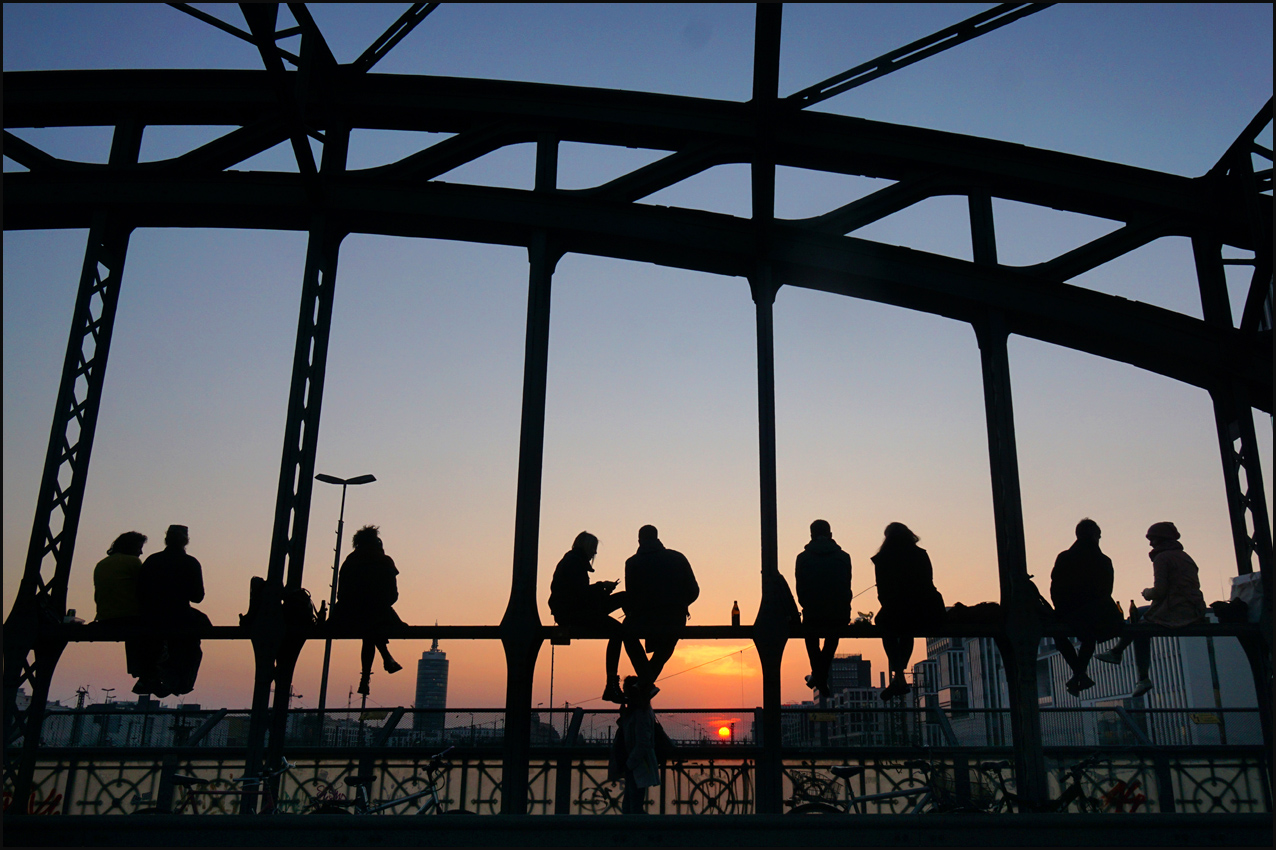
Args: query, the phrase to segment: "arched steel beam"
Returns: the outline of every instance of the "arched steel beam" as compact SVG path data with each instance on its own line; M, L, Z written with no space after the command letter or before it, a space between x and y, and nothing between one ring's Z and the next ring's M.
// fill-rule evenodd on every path
M989 266L781 223L773 226L772 258L782 283L853 296L974 323L991 306L1005 313L1008 332L1119 360L1208 390L1240 377L1252 407L1272 411L1271 333L1247 334L1147 304L1092 291L1018 269ZM329 181L324 190L333 227L350 232L528 246L538 230L549 228L564 251L624 259L747 278L754 263L754 227L750 221L721 214L645 205L609 202L580 196L440 183L408 188L346 178ZM219 174L181 180L147 179L121 173L103 177L25 173L6 176L6 229L86 227L94 209L106 206L136 227L208 227L307 230L311 218L302 178L294 174Z
M1252 249L1253 227L1214 178L1190 178L993 140L834 115L798 111L782 116L770 133L777 165L900 180L941 172L954 191L976 186L994 196L1125 222L1170 217L1185 231L1208 231L1225 244ZM304 109L308 123L321 128L337 116L351 128L459 133L499 125L522 126L527 140L547 131L558 140L679 151L695 145L718 144L731 151L709 162L744 161L756 135L756 121L748 104L699 98L530 83L429 77L356 74L344 67L336 69L326 85L310 87ZM133 115L144 124L250 125L279 115L270 78L265 71L24 71L5 75L5 127L110 125ZM163 170L163 164L142 164L138 170ZM1271 220L1270 197L1263 212Z

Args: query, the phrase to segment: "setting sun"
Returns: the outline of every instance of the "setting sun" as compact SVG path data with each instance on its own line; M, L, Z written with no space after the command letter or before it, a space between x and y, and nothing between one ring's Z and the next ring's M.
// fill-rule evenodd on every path
M731 734L731 730L729 726L721 726L718 730L718 735L722 738L729 738Z

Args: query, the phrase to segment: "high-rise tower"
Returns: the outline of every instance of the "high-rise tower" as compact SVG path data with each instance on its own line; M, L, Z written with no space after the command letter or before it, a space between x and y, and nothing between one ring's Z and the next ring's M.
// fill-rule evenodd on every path
M446 654L439 649L438 639L435 638L430 650L423 653L417 665L415 707L419 709L435 709L439 711L421 712L414 714L413 723L413 731L443 733L445 716L441 710L446 709L447 697L448 665Z

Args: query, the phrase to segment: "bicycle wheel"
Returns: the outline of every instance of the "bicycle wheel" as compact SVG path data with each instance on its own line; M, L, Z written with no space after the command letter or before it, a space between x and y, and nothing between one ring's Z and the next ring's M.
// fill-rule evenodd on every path
M819 802L811 802L798 805L791 808L788 814L798 815L799 814L844 814L843 810L836 806L831 804Z

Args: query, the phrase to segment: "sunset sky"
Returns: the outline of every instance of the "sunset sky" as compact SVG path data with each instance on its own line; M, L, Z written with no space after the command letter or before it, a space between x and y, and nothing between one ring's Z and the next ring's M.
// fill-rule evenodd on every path
M374 473L378 482L349 490L343 558L353 529L375 522L400 570L398 613L411 624L497 624L509 599L528 269L524 249L353 234L342 244L316 471L343 477ZM596 578L619 579L645 522L690 559L703 589L690 623L725 624L736 599L747 624L757 613L760 563L754 310L746 280L569 254L554 275L539 576L542 621L553 567L582 528L601 537ZM139 529L157 552L169 523L188 524L209 594L200 608L221 625L247 609L249 578L266 572L306 237L295 232L141 229L131 240L67 604L93 618L91 570L118 533ZM870 559L888 522L903 521L920 535L947 603L997 600L998 586L979 353L971 327L951 320L789 287L775 301L780 567L789 578L813 518L825 518L852 559L856 611L877 611ZM822 111L981 136L1190 176L1207 172L1272 93L1272 7L1268 4L1061 4L813 107ZM1211 405L1206 391L1082 353L1012 336L1010 350L1029 567L1044 593L1053 561L1084 515L1100 523L1122 604L1152 582L1144 532L1153 521L1174 520L1198 565L1207 602L1226 597L1235 566ZM740 4L632 5L444 4L375 67L374 73L481 77L659 92L740 101L751 97L754 7ZM9 612L21 576L85 243L85 231L5 232L3 308L3 606ZM253 47L161 4L4 4L4 70L261 67ZM783 96L988 8L988 4L792 4L784 6L780 88ZM683 643L666 674L713 662L662 683L665 707L751 707L762 702L757 655L746 642ZM1200 317L1189 240L1169 237L1071 282ZM995 200L999 259L1008 266L1039 262L1115 229L1117 223ZM939 198L902 212L853 235L961 258L971 255L964 198ZM443 641L451 663L450 706L503 706L504 664L499 642ZM779 168L776 215L795 219L831 210L887 182ZM207 641L199 685L186 701L234 708L250 704L252 652L247 642ZM723 165L641 201L749 217L749 168ZM351 62L405 9L407 4L311 5L338 61ZM51 697L71 701L78 686L129 692L122 645L72 644L57 669ZM554 701L602 706L602 643L577 641L554 652ZM559 187L592 186L660 157L663 152L562 145ZM315 484L304 582L316 600L328 597L340 488ZM531 188L534 149L519 144L441 176L446 181ZM57 157L105 162L110 128L14 130ZM348 163L353 169L393 161L443 136L356 130ZM373 675L373 705L411 704L421 642L394 642L404 673ZM147 127L142 159L167 159L231 129ZM356 641L336 643L328 704L342 707L358 676ZM323 643L311 642L300 659L294 705L315 706ZM783 698L807 700L805 651L797 640L785 652ZM296 171L287 142L236 168ZM1272 471L1272 420L1256 415L1264 471ZM549 702L550 646L541 652L534 701ZM1231 267L1232 308L1240 316L1248 269ZM862 653L884 670L878 641L846 641L842 650ZM244 29L237 6L195 4Z

